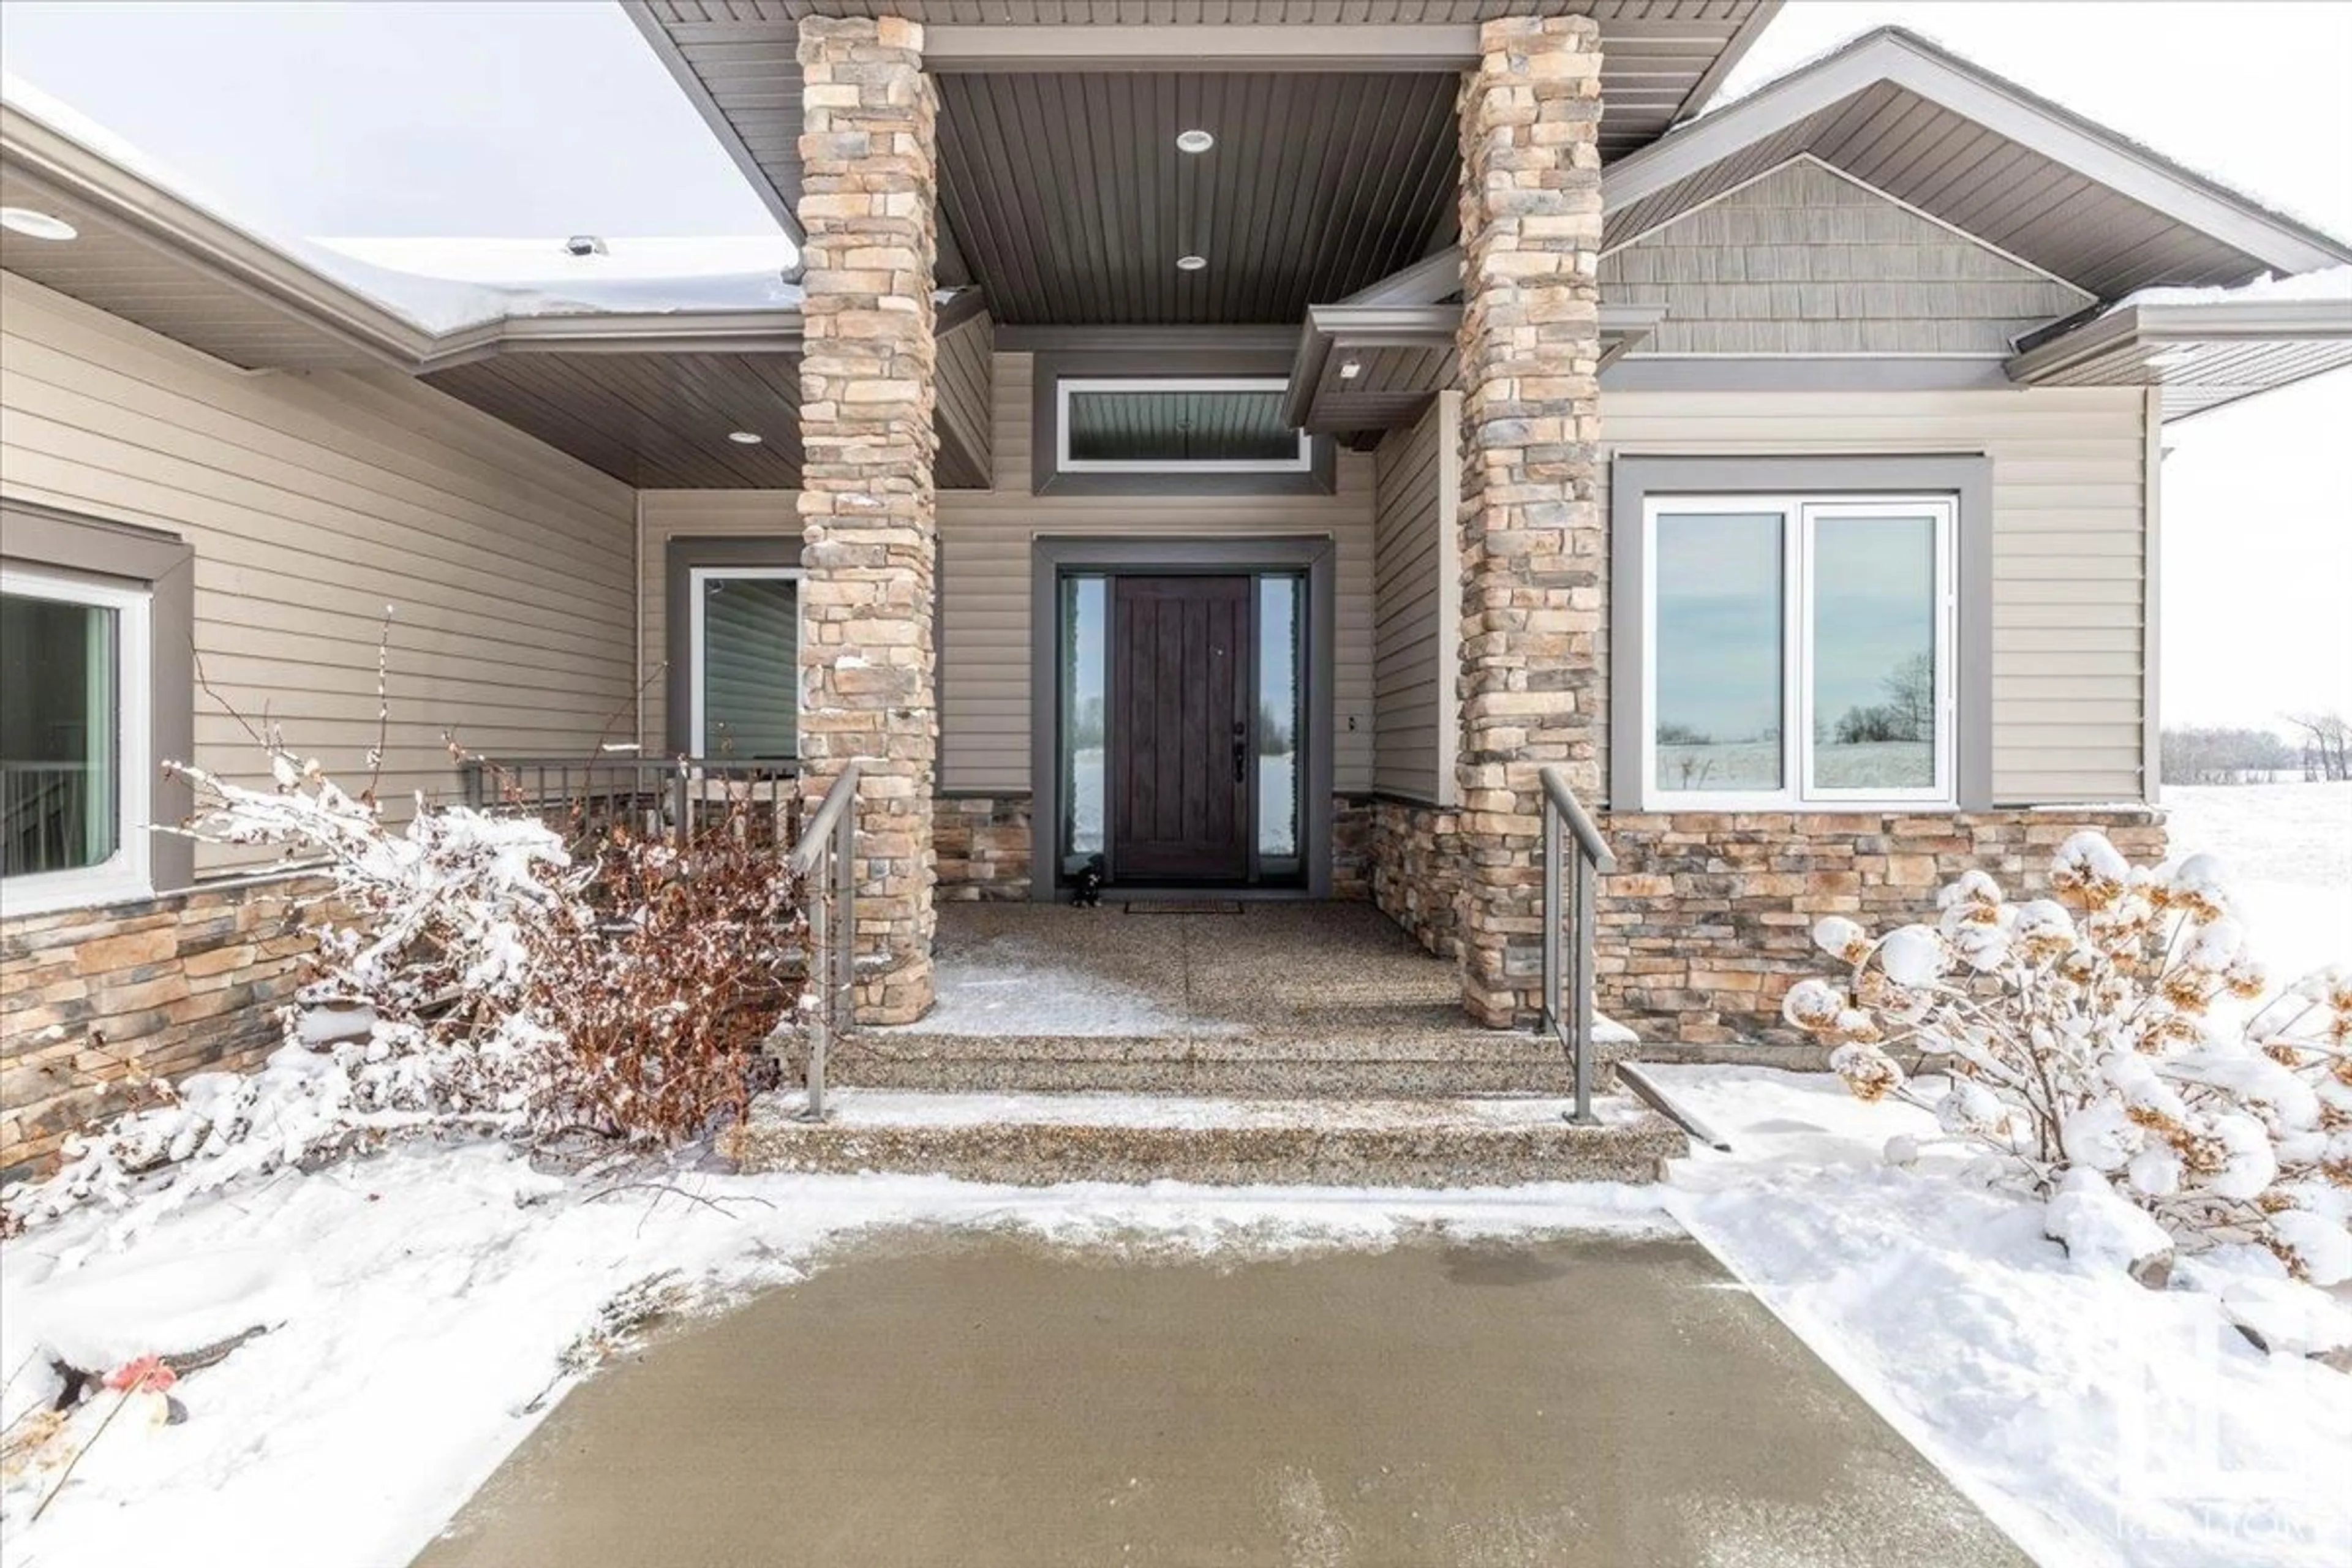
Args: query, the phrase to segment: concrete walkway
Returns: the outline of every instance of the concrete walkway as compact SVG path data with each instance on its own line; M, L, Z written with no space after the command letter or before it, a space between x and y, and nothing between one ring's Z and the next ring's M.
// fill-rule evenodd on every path
M575 1391L419 1560L418 1568L726 1568L939 1564L1008 1568L1071 1564L1462 1565L2029 1568L2008 1541L1691 1241L1589 1236L1223 1262L1057 1251L1021 1238L904 1232L714 1322L687 1331Z

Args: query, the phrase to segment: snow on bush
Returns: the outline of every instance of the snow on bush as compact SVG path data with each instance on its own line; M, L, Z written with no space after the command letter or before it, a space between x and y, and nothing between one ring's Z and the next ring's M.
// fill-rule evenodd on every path
M317 867L331 887L306 912L315 948L309 979L284 1016L285 1042L257 1074L200 1073L177 1085L141 1077L133 1087L145 1102L69 1140L54 1175L0 1192L0 1228L12 1232L92 1200L119 1206L152 1191L144 1219L247 1175L315 1162L404 1131L456 1131L527 1138L582 1130L637 1142L676 1141L745 1107L763 1064L760 1043L790 1015L798 996L796 892L781 854L727 820L681 846L614 828L588 837L579 855L538 818L418 800L409 821L388 825L369 790L353 795L272 734L264 740L274 786L257 790L183 765L199 805L185 832L216 843L273 847Z
M2062 845L2052 867L2054 898L2011 902L1990 876L1972 870L1940 891L1935 918L1873 938L1852 920L1831 916L1814 928L1816 944L1847 966L1844 978L1801 980L1784 998L1785 1019L1833 1047L1831 1064L1860 1099L1901 1098L1932 1110L1947 1135L1990 1152L2000 1172L2053 1201L2052 1235L2081 1235L2097 1254L2147 1249L2147 1242L2089 1196L2091 1177L2146 1213L2184 1247L2250 1242L2270 1250L2296 1276L2326 1285L2352 1278L2352 971L2326 969L2273 994L2231 913L2223 868L2201 854L2158 868L2135 868L2099 833L2082 832ZM1892 1052L1906 1047L1948 1058L1949 1078L1930 1092L1909 1081Z

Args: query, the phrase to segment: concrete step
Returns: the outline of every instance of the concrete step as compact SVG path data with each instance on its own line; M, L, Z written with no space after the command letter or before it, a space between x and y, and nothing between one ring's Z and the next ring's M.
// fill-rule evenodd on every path
M943 1092L1107 1092L1253 1098L1365 1098L1572 1093L1573 1070L1556 1041L1527 1032L1462 1029L1436 1031L1279 1031L1022 1036L875 1028L835 1042L828 1062L832 1080L857 1086ZM1614 1062L1638 1048L1631 1035L1612 1026L1596 1047L1592 1085L1597 1092L1612 1088ZM793 1061L788 1073L797 1079L803 1064Z
M1664 1161L1687 1152L1687 1137L1668 1121L1626 1096L1596 1099L1599 1127L1570 1126L1559 1099L1528 1097L1270 1100L1097 1094L940 1094L846 1087L829 1096L826 1121L799 1121L805 1100L797 1093L761 1097L746 1124L727 1135L721 1148L746 1170L843 1173L874 1171L942 1174L974 1181L1033 1186L1080 1181L1130 1183L1171 1180L1214 1184L1323 1184L1452 1187L1561 1181L1653 1182Z

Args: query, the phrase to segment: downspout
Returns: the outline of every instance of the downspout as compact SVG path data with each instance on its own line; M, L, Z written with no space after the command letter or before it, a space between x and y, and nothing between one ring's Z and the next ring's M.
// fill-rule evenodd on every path
M636 743L638 755L643 755L646 740L644 700L646 689L645 647L646 565L644 559L645 530L644 494L641 489L633 489L633 594L634 623L632 658L633 685L632 706L633 741Z
M2161 804L2160 621L2161 513L2161 471L2166 451L2163 442L2163 387L2159 384L2146 389L2143 409L2145 456L2143 506L2143 789L2144 803L2152 807Z

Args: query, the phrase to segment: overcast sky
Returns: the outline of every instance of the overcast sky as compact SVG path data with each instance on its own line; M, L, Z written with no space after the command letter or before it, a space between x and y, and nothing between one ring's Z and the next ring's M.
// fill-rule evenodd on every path
M76 3L8 0L0 5L0 63L192 178L234 216L289 236L737 235L774 231L767 214L618 7L597 0L362 0L351 4ZM1775 20L1728 86L1743 91L1869 27L1896 21L2211 175L2343 237L2352 230L2352 4L2116 4L1986 0L1937 4L1801 3ZM2162 694L2168 721L2268 722L2292 709L2352 705L2352 371L2171 427L2163 505Z

